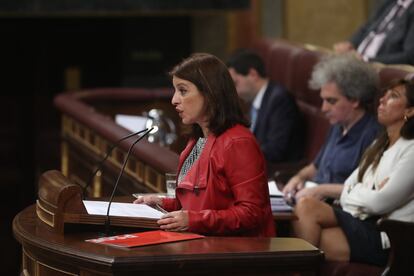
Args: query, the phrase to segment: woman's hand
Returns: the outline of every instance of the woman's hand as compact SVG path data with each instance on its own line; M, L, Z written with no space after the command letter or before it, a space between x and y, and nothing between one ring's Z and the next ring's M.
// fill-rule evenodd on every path
M304 185L304 180L300 177L297 175L296 175L292 177L285 186L282 191L284 195L285 198L289 198L295 195L296 191L302 189Z
M320 186L315 186L317 187L311 187L302 189L296 193L296 201L300 199L298 198L305 197L311 197L319 200L323 200L325 197Z
M162 205L162 198L156 195L146 195L144 196L140 196L132 203L137 204L146 204L151 206L156 205Z
M159 220L157 222L160 226L161 229L171 231L184 231L188 230L188 211L180 210L178 211L174 211L166 214Z

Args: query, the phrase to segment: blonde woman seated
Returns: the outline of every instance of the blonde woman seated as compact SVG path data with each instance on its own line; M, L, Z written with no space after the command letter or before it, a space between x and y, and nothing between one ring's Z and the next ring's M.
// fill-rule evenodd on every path
M324 251L328 260L351 261L366 263L382 266L386 265L388 255L389 241L387 235L376 228L376 221L382 217L405 221L414 221L414 120L414 83L402 80L391 86L380 100L378 111L378 121L385 127L385 131L365 153L359 166L346 181L340 199L342 209L333 207L323 202L313 198L301 198L296 206L295 211L299 219L294 224L294 231L296 235L310 242Z

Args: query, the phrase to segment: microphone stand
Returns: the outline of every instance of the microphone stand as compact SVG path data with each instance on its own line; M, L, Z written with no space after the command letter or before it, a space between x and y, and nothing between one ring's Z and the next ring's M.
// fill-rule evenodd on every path
M125 158L121 169L117 179L114 186L112 193L109 200L108 205L106 216L105 225L105 232L106 236L109 236L110 230L110 217L109 212L110 214L110 208L120 179L123 173L133 147L142 139L151 132L154 128L155 127L152 127L148 130L142 135L137 139L134 142L129 148L129 149Z
M93 180L93 179L97 173L101 168L103 164L107 159L115 148L118 147L121 142L129 138L142 133L148 130L148 128L132 133L121 138L114 143L109 149L104 157L98 163L95 170L92 174L91 176L86 183L82 190L82 196L85 200L88 187L90 186Z

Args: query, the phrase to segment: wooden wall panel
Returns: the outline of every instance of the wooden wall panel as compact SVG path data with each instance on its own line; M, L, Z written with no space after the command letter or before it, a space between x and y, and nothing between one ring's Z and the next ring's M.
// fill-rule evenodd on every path
M321 0L284 0L284 37L292 41L302 43L309 43L331 48L333 43L347 39L367 18L369 7L369 0L337 0L333 1Z

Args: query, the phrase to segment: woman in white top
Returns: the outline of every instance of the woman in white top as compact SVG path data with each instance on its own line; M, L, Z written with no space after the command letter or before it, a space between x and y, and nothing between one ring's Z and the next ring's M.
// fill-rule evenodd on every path
M406 221L414 221L414 150L414 82L402 80L392 84L380 101L378 112L378 120L385 128L384 132L365 153L359 166L346 181L340 199L341 208L336 208L313 198L301 198L294 209L298 219L293 224L295 234L323 250L327 260L364 262L385 267L388 257L389 240L385 233L379 231L376 227L376 223L379 218L383 217Z

